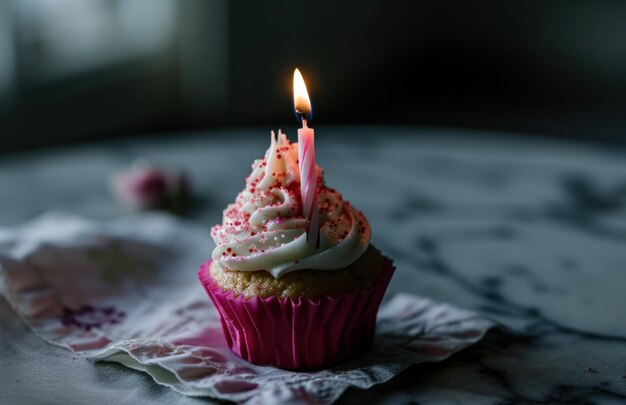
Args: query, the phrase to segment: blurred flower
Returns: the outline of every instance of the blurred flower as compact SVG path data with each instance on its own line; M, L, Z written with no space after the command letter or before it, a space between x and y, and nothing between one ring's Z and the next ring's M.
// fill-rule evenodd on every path
M179 213L183 211L189 199L190 189L189 183L184 173L162 168L145 161L137 161L126 169L114 175L111 183L113 192L121 202L135 209L141 210L152 209L166 209Z

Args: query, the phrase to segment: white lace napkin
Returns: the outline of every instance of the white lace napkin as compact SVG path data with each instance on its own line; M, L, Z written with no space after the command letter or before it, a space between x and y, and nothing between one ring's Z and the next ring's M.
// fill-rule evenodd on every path
M383 304L379 313L376 339L372 349L360 359L329 369L312 372L294 372L249 364L230 352L222 335L217 315L196 277L196 270L210 255L212 245L207 228L200 228L161 214L138 215L106 223L99 223L63 214L47 214L22 227L0 230L0 283L3 293L21 318L43 339L91 359L118 362L128 367L146 372L158 383L168 386L184 395L207 396L244 403L293 402L332 403L349 387L367 388L387 381L412 364L439 361L479 340L493 324L471 312L408 294L396 294Z

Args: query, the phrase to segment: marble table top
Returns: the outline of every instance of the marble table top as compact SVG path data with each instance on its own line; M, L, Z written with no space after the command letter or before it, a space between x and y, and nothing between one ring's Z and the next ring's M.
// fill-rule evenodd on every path
M390 287L391 293L405 291L481 312L502 325L479 344L439 364L414 366L389 383L366 391L348 391L338 403L626 403L626 152L582 144L572 144L502 134L433 129L317 127L317 159L326 172L326 180L369 217L374 233L373 243L395 259L398 269ZM198 199L188 218L208 227L221 219L221 211L239 191L253 159L260 157L270 141L268 129L238 129L110 142L0 157L0 227L16 225L48 210L61 210L105 220L127 213L109 194L107 176L137 158L144 158L183 169L189 174ZM119 404L157 402L193 404L208 400L184 397L154 383L147 375L107 363L92 364L41 341L17 319L5 301L0 298L0 403L50 402L97 403L104 395ZM70 376L89 376L91 387L77 386Z

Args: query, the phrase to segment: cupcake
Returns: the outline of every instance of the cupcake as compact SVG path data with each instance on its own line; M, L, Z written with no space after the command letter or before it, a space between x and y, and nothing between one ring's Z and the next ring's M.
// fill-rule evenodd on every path
M272 131L271 144L264 157L252 163L252 172L246 179L246 187L224 211L223 222L210 230L216 245L211 260L203 264L198 272L199 279L218 310L226 339L232 352L257 365L269 365L285 369L313 369L325 367L350 359L368 350L373 340L377 311L394 270L393 263L370 244L371 231L367 219L335 190L326 186L322 170L317 166L319 223L319 242L316 248L307 243L308 220L302 214L297 144L289 141L280 131L277 138Z

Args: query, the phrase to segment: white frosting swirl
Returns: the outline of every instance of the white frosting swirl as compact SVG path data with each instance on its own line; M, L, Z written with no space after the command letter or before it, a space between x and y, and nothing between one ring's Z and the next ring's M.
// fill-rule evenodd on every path
M287 140L286 135L279 131L278 140L272 131L271 144L264 158L255 161L252 166L253 171L246 179L246 187L237 197L235 203L228 205L224 212L222 224L213 226L211 234L217 246L211 254L215 264L226 270L247 271L265 270L278 278L290 272L301 269L336 270L350 265L362 255L369 245L371 232L367 219L338 193L324 184L323 172L317 165L318 193L318 207L320 215L320 242L318 250L311 248L306 241L306 229L309 221L303 216L300 194L300 177L298 165L298 145Z

